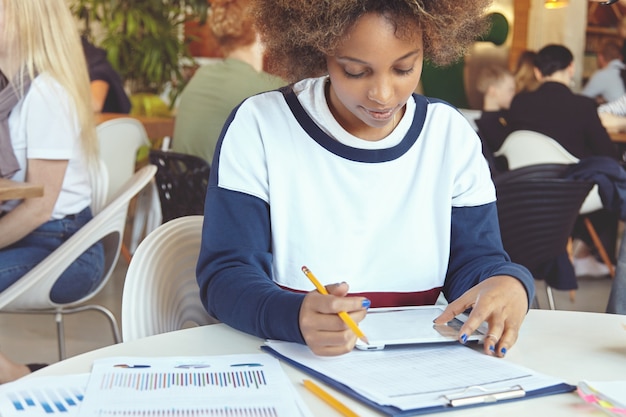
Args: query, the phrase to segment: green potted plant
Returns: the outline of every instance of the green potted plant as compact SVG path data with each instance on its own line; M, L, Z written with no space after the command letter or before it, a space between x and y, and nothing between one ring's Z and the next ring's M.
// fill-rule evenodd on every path
M160 115L168 107L154 98L165 92L166 87L172 105L185 84L183 64L194 63L188 47L190 39L183 36L185 22L193 20L204 23L210 3L206 0L75 0L71 7L74 15L84 23L84 34L93 40L93 33L98 32L98 45L107 51L109 60L126 82L133 102L133 113ZM94 23L98 29L94 30Z

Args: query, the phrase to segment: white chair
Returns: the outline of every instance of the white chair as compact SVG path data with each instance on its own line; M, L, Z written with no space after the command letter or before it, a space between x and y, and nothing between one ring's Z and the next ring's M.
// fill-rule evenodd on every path
M193 215L174 219L162 225L152 232L142 241L134 255L128 268L123 291L121 316L123 340L127 341L184 328L193 325L205 325L219 322L208 314L201 303L195 271L200 247L203 216Z
M106 307L95 304L83 304L96 295L107 284L119 257L123 234L126 223L128 206L131 199L149 183L156 173L156 166L148 165L133 175L105 207L71 237L18 281L0 293L0 311L4 313L53 314L56 318L59 356L62 361L66 356L63 320L64 315L90 310L98 311L106 316L110 323L116 344L121 341L119 329L115 317ZM94 291L80 299L69 303L61 304L50 301L50 290L60 275L86 250L99 241L103 241L105 257L104 275L100 284ZM107 184L106 171L101 172L100 180L94 179L97 175L96 170L92 170L92 178L95 194L103 195Z
M518 130L509 134L501 146L493 155L506 157L509 169L512 170L530 165L553 163L575 164L580 161L555 140L548 136L535 131L525 130ZM603 261L609 269L611 277L615 276L614 267L590 220L585 217L584 223ZM598 186L594 185L581 206L580 215L585 215L603 208L602 202L599 195Z
M148 154L151 144L144 126L139 120L129 117L120 117L103 122L97 125L97 132L101 159L105 162L109 175L109 189L107 195L107 200L132 176L135 171L138 153L141 148L146 148L145 156L147 161ZM123 246L121 251L128 262L132 254L142 237L160 225L162 220L158 192L156 186L153 182L150 187L146 187L137 197L132 225L129 247Z

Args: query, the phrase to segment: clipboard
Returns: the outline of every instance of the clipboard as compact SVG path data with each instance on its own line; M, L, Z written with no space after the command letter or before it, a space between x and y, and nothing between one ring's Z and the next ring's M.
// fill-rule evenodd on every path
M449 393L442 397L442 405L407 409L401 409L394 406L380 404L353 389L349 386L338 381L287 356L282 354L268 345L263 345L260 349L291 365L303 372L319 380L377 411L389 417L405 417L471 408L528 399L574 391L576 387L566 383L560 382L533 390L525 391L520 385L513 385L505 389L491 390L478 386L471 386Z

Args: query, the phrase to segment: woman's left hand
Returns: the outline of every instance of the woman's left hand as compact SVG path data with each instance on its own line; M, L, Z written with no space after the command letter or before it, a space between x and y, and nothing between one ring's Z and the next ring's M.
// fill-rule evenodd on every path
M484 350L486 354L504 357L508 350L513 346L517 339L519 330L528 310L528 297L525 289L521 282L515 278L510 276L501 275L491 277L481 282L467 291L455 301L449 304L443 313L435 320L435 324L444 324L468 309L472 309L468 319L461 328L459 332L459 339L463 344L471 334L485 321L489 327L484 340Z

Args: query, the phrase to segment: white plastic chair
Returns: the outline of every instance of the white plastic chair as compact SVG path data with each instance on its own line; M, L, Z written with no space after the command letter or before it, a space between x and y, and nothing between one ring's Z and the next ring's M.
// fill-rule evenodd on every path
M164 224L148 235L140 244L128 267L122 298L122 335L125 342L132 340L180 329L194 325L216 324L218 321L207 313L200 299L199 288L196 279L196 265L200 248L203 216L186 216L172 220Z
M553 163L574 164L580 161L555 140L548 136L535 131L525 130L518 130L509 134L501 146L493 155L506 157L510 171L511 170L530 165ZM584 223L603 261L609 269L610 275L614 276L614 267L590 220L585 218ZM594 185L581 206L580 215L585 215L604 208L599 195L598 186Z
M123 234L126 222L128 206L131 199L149 183L156 173L156 166L148 165L133 175L112 199L110 203L105 205L94 217L65 242L29 272L0 294L0 311L6 313L43 314L54 314L57 325L59 356L61 360L66 358L63 316L88 310L98 311L106 316L110 323L116 344L121 341L120 334L117 322L110 310L103 306L95 304L86 305L85 303L99 293L108 281L119 257ZM60 275L86 250L101 239L103 241L105 257L104 274L102 281L96 289L84 297L71 303L59 304L50 300L50 290ZM94 193L96 200L105 193L107 183L106 172L93 169L92 174Z
M99 142L100 156L105 163L109 174L109 190L107 196L107 200L132 176L135 171L138 151L143 147L150 148L151 144L144 126L139 120L129 117L120 117L100 123L96 128ZM158 191L153 182L150 187L146 187L137 197L128 249L123 245L122 252L128 261L143 236L158 227L162 221ZM146 152L146 160L149 153Z
M201 302L195 271L200 247L203 216L193 215L174 219L162 225L152 232L142 241L134 255L128 268L123 291L121 316L123 340L127 341L180 329L194 325L203 325L214 324L219 322L207 313Z

